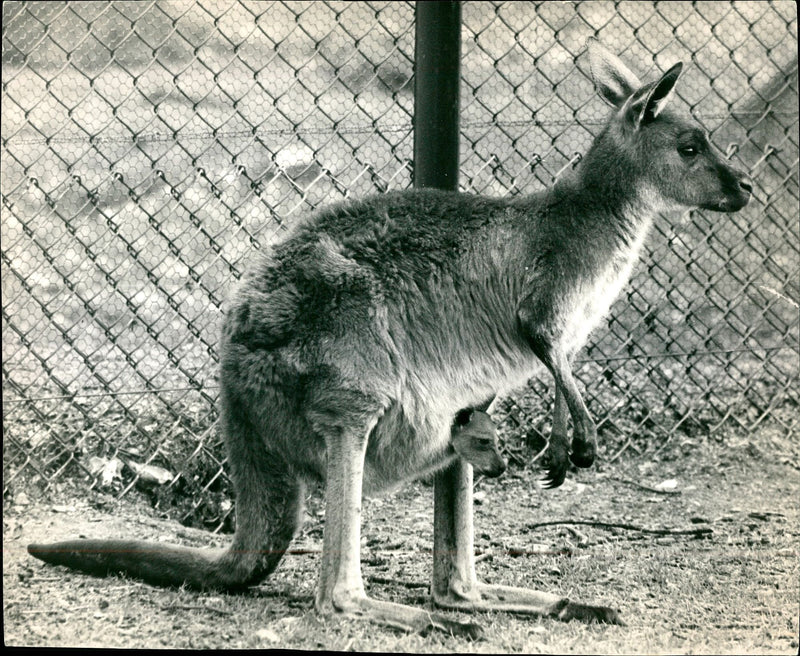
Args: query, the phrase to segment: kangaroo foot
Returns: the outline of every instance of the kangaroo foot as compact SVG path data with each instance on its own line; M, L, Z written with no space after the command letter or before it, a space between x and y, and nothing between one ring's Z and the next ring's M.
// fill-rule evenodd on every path
M482 640L484 636L483 628L478 623L448 617L443 614L396 603L377 600L364 596L358 596L328 604L316 605L320 613L355 619L362 619L381 625L407 632L414 632L425 636L435 630L458 637L462 637L472 640Z
M566 598L543 592L529 589L498 585L490 585L479 583L475 587L476 594L464 595L451 591L444 595L434 595L434 603L440 607L475 612L497 611L551 617L564 621L577 620L588 623L594 622L624 625L617 611L607 607L590 605L573 602Z

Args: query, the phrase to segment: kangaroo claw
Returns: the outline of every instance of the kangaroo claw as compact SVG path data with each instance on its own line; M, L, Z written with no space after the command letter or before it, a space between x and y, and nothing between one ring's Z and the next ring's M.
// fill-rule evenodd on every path
M539 481L543 489L553 489L559 487L564 481L566 477L566 468L559 471L552 469L548 469L545 477Z
M545 462L546 468L546 475L542 482L542 487L546 489L552 489L558 487L564 482L569 465L569 457L566 445L566 439L559 436L551 436Z

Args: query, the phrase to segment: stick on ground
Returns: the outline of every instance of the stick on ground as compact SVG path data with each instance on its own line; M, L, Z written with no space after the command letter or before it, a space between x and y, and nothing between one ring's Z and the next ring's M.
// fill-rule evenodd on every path
M713 530L709 527L702 527L690 529L650 528L624 523L612 523L587 520L559 520L557 521L550 521L528 524L525 528L532 529L547 526L570 525L583 525L606 529L619 529L630 530L659 535L690 535L703 536L712 534Z

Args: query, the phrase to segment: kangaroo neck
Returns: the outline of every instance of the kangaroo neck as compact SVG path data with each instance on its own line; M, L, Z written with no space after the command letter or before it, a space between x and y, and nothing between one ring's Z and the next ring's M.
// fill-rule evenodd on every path
M591 151L586 159L572 172L560 180L546 192L541 207L541 220L555 230L553 236L558 238L599 240L610 245L615 242L622 247L638 242L649 227L658 209L655 194L650 192L645 185L630 173L630 166L618 159L610 163L593 161Z

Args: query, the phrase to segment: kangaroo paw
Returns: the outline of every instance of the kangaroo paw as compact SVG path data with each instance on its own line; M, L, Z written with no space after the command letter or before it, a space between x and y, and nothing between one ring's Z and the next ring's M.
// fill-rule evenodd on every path
M546 457L546 473L545 478L540 482L545 489L550 489L558 487L564 482L569 465L569 457L566 445L566 439L560 436L551 436L550 443Z
M575 466L583 468L588 468L594 463L596 452L594 441L573 439L572 444L572 452L570 455L570 459Z

